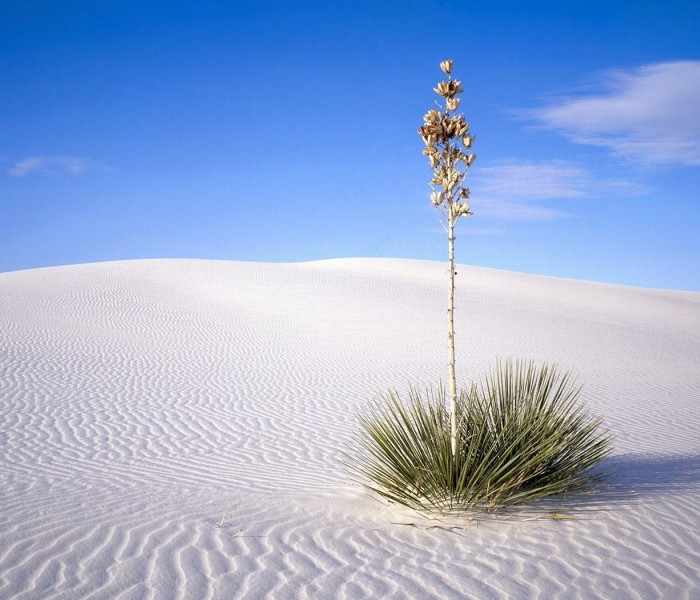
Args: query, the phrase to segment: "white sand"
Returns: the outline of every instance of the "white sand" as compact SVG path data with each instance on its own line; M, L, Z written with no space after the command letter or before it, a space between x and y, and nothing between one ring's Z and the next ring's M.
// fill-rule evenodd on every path
M351 484L337 457L355 427L355 412L381 390L434 383L446 375L446 269L443 263L377 259L348 259L289 265L177 260L143 260L0 273L0 598L674 598L700 598L700 294L640 289L548 278L460 266L457 297L457 369L462 380L481 373L497 355L551 360L579 371L589 406L616 429L618 468L609 487L594 503L597 510L578 520L486 521L458 530L435 528L406 512L379 503ZM213 525L232 502L222 529Z

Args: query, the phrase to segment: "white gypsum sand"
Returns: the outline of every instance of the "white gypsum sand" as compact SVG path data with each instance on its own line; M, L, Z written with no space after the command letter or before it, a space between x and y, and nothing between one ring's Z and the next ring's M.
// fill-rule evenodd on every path
M700 557L700 295L572 281L460 266L456 284L457 382L480 375L497 356L545 359L579 371L589 409L603 416L619 436L613 454L618 466L607 488L587 501L576 519L482 520L458 530L378 502L352 483L337 459L356 427L355 412L381 390L445 382L446 354L444 335L446 275L444 263L382 259L346 259L297 264L266 264L189 260L143 260L49 268L0 274L0 598L556 598L697 598Z

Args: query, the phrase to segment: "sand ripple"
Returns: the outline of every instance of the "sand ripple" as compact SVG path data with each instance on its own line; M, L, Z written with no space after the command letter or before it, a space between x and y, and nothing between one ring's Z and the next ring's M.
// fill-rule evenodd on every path
M0 273L0 598L571 598L697 598L700 566L700 295L601 285L461 267L458 296L458 371L478 374L496 355L555 360L580 372L589 402L618 432L616 477L594 500L583 500L578 520L483 521L466 529L422 520L374 501L350 484L337 458L355 427L354 412L379 391L444 380L444 264L416 261L354 259L290 265L174 260L130 261ZM221 528L215 525L228 504L231 508Z

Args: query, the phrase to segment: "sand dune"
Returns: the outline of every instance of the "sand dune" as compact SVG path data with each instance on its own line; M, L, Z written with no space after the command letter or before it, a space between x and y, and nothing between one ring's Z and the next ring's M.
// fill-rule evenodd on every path
M0 598L699 598L700 561L700 294L597 284L459 266L457 299L457 371L464 384L500 356L543 358L579 371L587 403L617 431L614 477L577 520L487 520L457 530L382 504L352 484L337 458L355 428L354 413L380 390L435 383L446 376L446 277L443 263L381 259L346 259L297 264L266 264L186 260L142 260L70 266L0 274ZM214 525L231 505L221 529Z

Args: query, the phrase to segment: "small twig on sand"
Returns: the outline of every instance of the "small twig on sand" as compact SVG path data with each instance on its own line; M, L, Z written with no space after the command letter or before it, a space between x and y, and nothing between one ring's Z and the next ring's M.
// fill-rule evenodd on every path
M440 525L420 525L416 523L412 522L391 522L391 524L402 525L413 527L420 530L424 531L432 529L438 529L452 533L459 536L464 537L461 533L457 531L464 528L458 526Z
M242 530L240 530L231 536L233 538L266 538L269 536L265 535L246 535L242 534Z
M215 523L216 527L220 529L222 529L225 521L227 517L228 513L233 501L230 501L223 513L223 514L219 522Z

